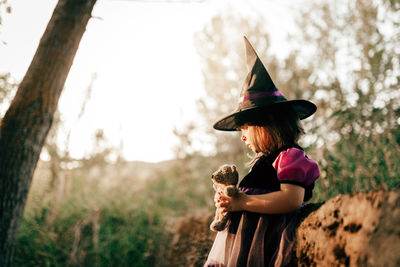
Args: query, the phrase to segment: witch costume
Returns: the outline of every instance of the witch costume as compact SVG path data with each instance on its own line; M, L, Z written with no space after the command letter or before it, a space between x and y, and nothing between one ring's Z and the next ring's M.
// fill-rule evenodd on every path
M204 266L254 267L263 266L285 266L292 263L295 228L299 210L286 214L263 214L245 211L231 213L231 218L226 228L222 231L218 232L206 262ZM248 195L265 194L280 190L280 184L292 184L300 186L305 189L304 203L311 198L315 180L319 177L319 170L316 162L308 158L301 147L294 143L281 147L270 154L261 156L252 167L250 171L242 180L238 188ZM243 122L243 117L264 114L270 110L278 107L290 108L296 113L299 119L303 119L312 115L316 110L316 106L311 102L304 100L287 100L275 86L266 69L249 42L245 37L247 64L249 71L242 89L238 109L215 123L214 128L218 130L229 131L237 131Z

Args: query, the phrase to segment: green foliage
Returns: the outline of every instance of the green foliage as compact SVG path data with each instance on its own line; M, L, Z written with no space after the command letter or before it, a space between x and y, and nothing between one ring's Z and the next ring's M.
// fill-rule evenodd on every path
M59 218L50 225L46 221L46 209L38 216L23 219L20 231L15 260L15 266L153 266L155 259L155 246L161 237L160 228L161 221L158 216L151 217L144 211L139 210L122 213L120 209L105 207L101 207L100 221L95 221L96 215L86 213L82 210L75 214L70 214L70 218ZM53 229L45 229L49 226Z
M205 157L199 155L173 161L169 169L160 170L155 177L146 181L146 192L142 195L144 199L141 202L145 204L146 209L151 210L155 209L170 217L184 216L190 214L202 213L204 211L214 210L214 204L213 200L214 190L212 186L211 177L212 172L225 162L218 157Z
M399 36L400 12L399 5L389 5L388 1L374 1L353 0L329 2L313 1L309 7L304 7L298 20L302 30L295 40L309 46L317 48L303 65L310 71L309 78L315 93L313 97L320 109L314 118L315 124L311 130L318 143L311 152L318 157L323 174L316 190L321 198L329 198L342 193L349 193L380 188L389 188L398 187L400 183L400 171L399 167L400 155L399 129L400 97L400 51L395 48L400 46L400 39L393 36ZM299 50L296 55L299 59L306 56Z
M127 195L121 194L117 197L107 190L100 188L93 182L88 181L85 177L75 177L69 174L70 181L59 184L52 188L38 177L33 186L19 234L15 260L15 266L154 266L158 249L163 240L163 227L166 217L155 207L149 207L142 203L138 203L142 194L133 194Z

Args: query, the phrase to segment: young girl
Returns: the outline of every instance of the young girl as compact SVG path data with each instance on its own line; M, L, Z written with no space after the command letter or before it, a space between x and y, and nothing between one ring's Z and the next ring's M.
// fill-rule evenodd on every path
M253 151L257 154L250 171L239 184L239 188L242 192L239 197L233 198L222 195L216 200L216 206L222 207L226 211L232 213L231 219L226 229L218 233L204 266L284 266L291 263L294 240L294 233L298 211L302 204L311 198L315 180L320 176L317 163L307 157L301 147L297 145L298 139L303 132L299 121L310 116L316 111L316 106L311 102L304 100L287 100L274 85L267 71L249 42L245 37L248 72L240 97L239 106L237 110L214 124L214 128L218 130L230 131L241 130L241 140Z

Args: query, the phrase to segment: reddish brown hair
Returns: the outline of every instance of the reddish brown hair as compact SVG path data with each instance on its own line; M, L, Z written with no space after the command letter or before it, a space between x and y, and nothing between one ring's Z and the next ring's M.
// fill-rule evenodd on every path
M264 154L268 154L276 150L285 145L296 144L299 138L304 132L296 113L288 106L285 106L280 108L252 111L244 114L239 120L241 125L249 125L249 134L257 151Z

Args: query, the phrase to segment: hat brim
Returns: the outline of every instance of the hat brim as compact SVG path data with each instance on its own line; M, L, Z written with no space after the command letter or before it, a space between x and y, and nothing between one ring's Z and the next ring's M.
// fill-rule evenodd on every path
M267 106L258 106L236 111L214 123L213 128L217 130L226 131L238 131L241 125L237 125L236 118L239 114L243 115L247 113L258 112L268 112L268 110L273 109L279 106L280 107L287 105L291 106L298 116L299 119L302 120L309 117L314 114L317 109L316 105L309 101L305 100L291 100L289 101L276 102Z

